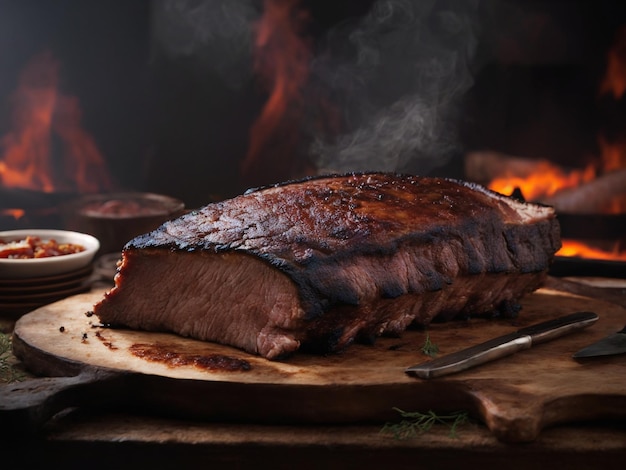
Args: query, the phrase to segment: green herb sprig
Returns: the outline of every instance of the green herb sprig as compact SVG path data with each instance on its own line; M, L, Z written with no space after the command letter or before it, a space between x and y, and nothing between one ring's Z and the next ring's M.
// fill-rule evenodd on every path
M427 333L424 345L422 346L421 351L424 354L428 356L433 357L437 355L439 351L439 347L434 343L432 342L428 333Z
M11 353L12 349L11 336L7 334L0 332L0 383L10 383L23 380L25 375L22 372L15 368L11 361Z
M400 413L402 420L397 423L386 423L380 433L391 434L397 439L404 440L414 438L421 434L428 432L435 424L444 425L450 427L450 437L457 438L457 430L460 426L469 422L469 415L466 411L453 412L447 415L439 415L432 411L424 413L418 412L407 412L394 407L394 410Z

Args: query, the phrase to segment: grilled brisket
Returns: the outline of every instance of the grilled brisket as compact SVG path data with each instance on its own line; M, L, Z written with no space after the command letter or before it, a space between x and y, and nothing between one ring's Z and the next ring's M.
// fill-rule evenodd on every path
M152 331L170 331L185 336L231 345L270 359L282 358L299 349L329 353L361 340L370 341L383 334L399 334L412 324L425 325L436 319L446 321L456 317L517 313L519 298L541 286L555 252L560 248L559 226L552 207L519 202L470 183L452 180L382 173L367 173L316 177L248 191L242 195L202 207L130 241L123 250L114 288L93 308L102 323Z

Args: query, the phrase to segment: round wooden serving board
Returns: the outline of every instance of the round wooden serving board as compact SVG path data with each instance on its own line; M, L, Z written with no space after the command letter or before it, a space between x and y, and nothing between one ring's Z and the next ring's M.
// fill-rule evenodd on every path
M626 309L615 304L541 288L525 299L518 319L474 319L430 325L428 329L407 331L399 338L379 338L374 345L354 344L339 354L320 356L299 353L284 361L269 361L226 346L171 335L98 327L98 318L87 314L105 292L100 290L71 297L35 310L17 321L13 339L14 353L30 371L47 377L36 388L24 381L0 392L0 414L46 416L64 406L105 405L167 415L226 421L282 423L345 423L398 421L397 408L407 411L466 411L484 422L499 440L510 442L533 441L544 427L565 422L626 417L626 355L576 361L570 356L579 349L622 328L626 323ZM404 368L430 359L421 350L427 339L438 347L441 356L551 318L582 310L593 311L601 317L593 326L467 371L435 379L425 380L405 375Z

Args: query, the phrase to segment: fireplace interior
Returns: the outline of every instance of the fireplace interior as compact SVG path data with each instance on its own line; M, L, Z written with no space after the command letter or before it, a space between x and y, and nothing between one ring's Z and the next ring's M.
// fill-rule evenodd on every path
M327 171L386 170L471 179L489 186L505 170L550 164L569 175L593 168L595 176L578 181L587 194L624 197L626 157L626 3L611 1L510 0L425 2L421 1L171 0L101 1L57 0L0 3L0 229L64 225L61 207L87 192L144 191L180 198L188 209L240 193L248 188ZM604 262L624 261L626 205L607 210L574 202L561 212L564 236L601 245L617 257ZM534 196L518 185L516 189L527 199L550 203L554 195ZM601 165L612 154L612 166Z

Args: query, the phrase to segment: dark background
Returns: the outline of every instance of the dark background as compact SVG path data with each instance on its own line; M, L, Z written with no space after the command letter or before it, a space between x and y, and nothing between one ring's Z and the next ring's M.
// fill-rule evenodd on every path
M248 132L267 97L253 78L251 52L241 45L241 56L225 62L230 76L215 70L211 46L199 45L188 53L171 53L163 36L177 19L159 1L0 0L0 135L10 129L10 95L16 87L19 73L28 61L44 50L50 50L61 63L61 88L65 94L77 96L83 110L83 127L93 135L119 188L159 192L181 198L190 207L239 193L251 184L240 179L239 166L248 146ZM621 101L598 97L598 87L606 66L606 55L620 26L626 25L626 6L621 1L497 1L481 2L477 12L477 48L469 65L474 83L463 97L454 124L460 144L446 164L427 171L458 176L462 155L470 150L491 149L514 155L550 159L576 167L598 153L597 137L600 130L618 136L625 121ZM373 2L347 1L309 1L302 4L311 14L308 33L315 51L322 50L327 32L365 14ZM262 11L262 2L247 2L246 14L253 17ZM253 184L274 183L272 170ZM243 45L251 32L236 37ZM277 169L276 180L285 174ZM232 47L230 38L222 41Z

